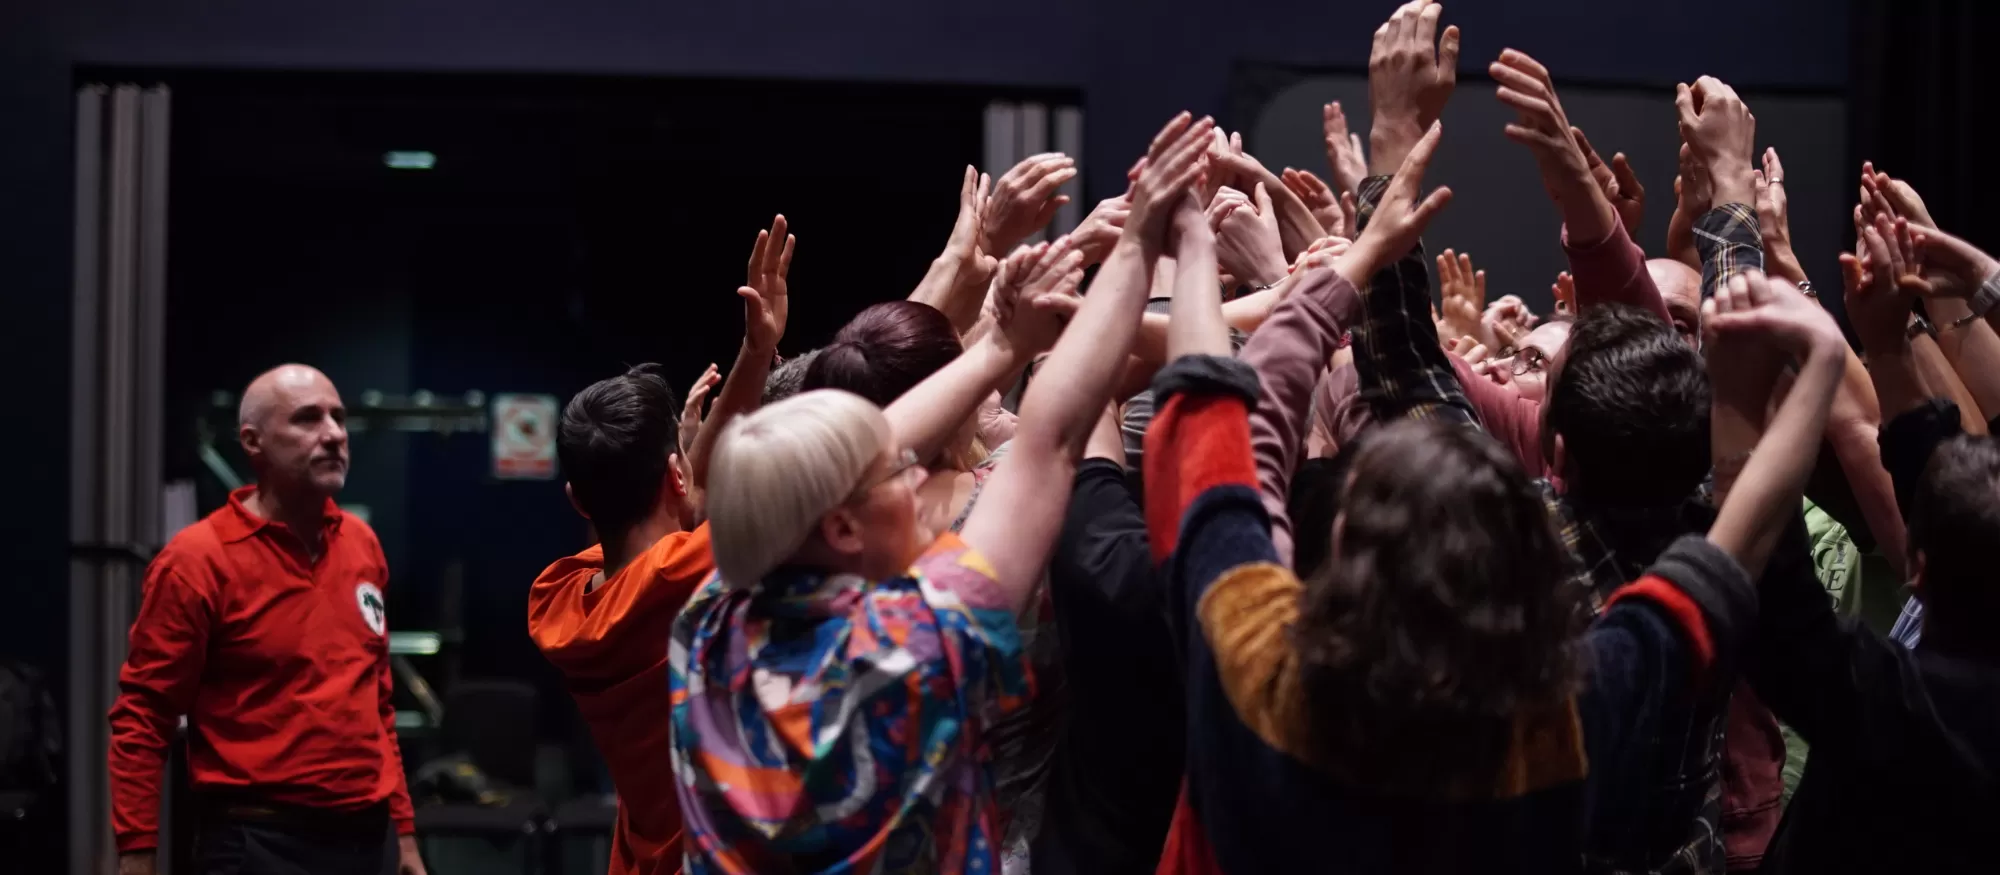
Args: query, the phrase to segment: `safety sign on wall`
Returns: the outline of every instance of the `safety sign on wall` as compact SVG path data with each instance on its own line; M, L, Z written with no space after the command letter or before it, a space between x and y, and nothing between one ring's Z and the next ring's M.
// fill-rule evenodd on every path
M558 423L557 399L549 394L495 394L492 404L491 433L494 476L499 479L553 479L556 473L555 433Z

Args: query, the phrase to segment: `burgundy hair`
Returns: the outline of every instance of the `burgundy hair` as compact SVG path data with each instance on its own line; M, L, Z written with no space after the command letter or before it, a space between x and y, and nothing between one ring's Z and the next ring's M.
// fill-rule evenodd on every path
M869 306L843 327L807 368L801 391L829 388L849 391L884 407L959 356L964 348L948 318L932 306L909 301L894 301Z

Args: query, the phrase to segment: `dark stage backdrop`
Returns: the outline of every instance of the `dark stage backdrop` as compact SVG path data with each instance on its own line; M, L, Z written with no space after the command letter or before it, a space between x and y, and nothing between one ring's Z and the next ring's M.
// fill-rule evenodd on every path
M784 211L797 237L787 355L819 345L863 305L906 296L942 245L954 217L962 167L980 161L984 105L996 96L1055 96L987 89L595 78L225 74L169 74L175 108L168 356L170 476L197 476L189 424L215 389L234 390L261 369L294 358L325 368L352 405L365 390L552 394L560 398L637 362L660 361L679 394L710 361L729 368L741 339L743 270L756 232ZM392 626L433 628L447 562L464 563L465 674L553 677L524 634L528 584L546 564L586 545L586 530L555 481L493 481L485 435L368 433L354 437L354 476L344 500L368 506L390 561ZM437 160L431 171L388 169L388 150L430 150ZM551 684L544 701L559 710L567 702Z

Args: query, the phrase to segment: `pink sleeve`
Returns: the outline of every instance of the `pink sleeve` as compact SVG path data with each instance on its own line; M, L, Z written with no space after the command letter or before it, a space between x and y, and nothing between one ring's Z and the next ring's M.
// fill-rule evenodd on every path
M1515 455L1530 477L1545 477L1548 473L1541 449L1541 423L1539 403L1523 398L1513 389L1501 386L1473 372L1470 365L1458 355L1447 353L1467 398L1476 411L1485 430Z
M1262 501L1270 518L1273 547L1282 564L1290 565L1293 544L1287 510L1290 479L1297 467L1306 434L1313 390L1344 328L1354 322L1360 294L1333 270L1317 270L1305 277L1244 346L1238 358L1256 369L1260 383L1260 398L1248 418Z
M1587 247L1571 246L1566 227L1561 236L1576 288L1576 304L1579 312L1604 303L1622 303L1652 312L1671 323L1671 317L1647 269L1644 251L1630 238L1620 219L1615 222L1611 234L1602 241Z

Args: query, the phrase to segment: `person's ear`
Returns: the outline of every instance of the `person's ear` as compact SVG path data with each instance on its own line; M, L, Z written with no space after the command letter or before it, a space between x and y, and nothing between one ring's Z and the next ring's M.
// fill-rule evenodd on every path
M579 503L574 493L573 486L570 482L565 481L564 486L564 492L566 497L574 510L582 517L587 520L590 519L590 515Z
M1906 575L1908 587L1917 595L1922 596L1924 587L1924 575L1926 564L1926 557L1920 549L1910 548L1906 560Z
M662 495L677 498L685 498L689 493L689 482L691 478L686 459L678 453L672 453L669 457L662 485Z
M247 456L254 460L261 454L261 436L256 427L248 424L241 424L239 428L239 444Z
M863 552L862 523L845 507L830 511L822 516L819 523L821 538L834 552L845 555L857 555Z

